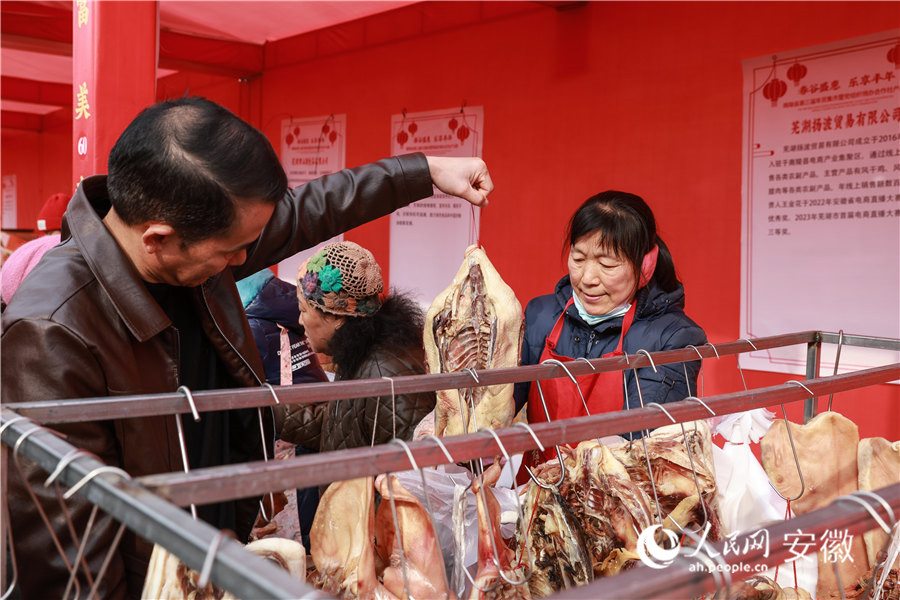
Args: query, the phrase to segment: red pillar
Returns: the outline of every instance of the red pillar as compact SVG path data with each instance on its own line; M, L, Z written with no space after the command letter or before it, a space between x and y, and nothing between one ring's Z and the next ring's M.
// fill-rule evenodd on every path
M108 155L117 138L128 124L141 110L155 101L157 54L158 10L156 1L119 2L115 1L74 0L73 5L73 175L75 186L82 179L91 175L107 173Z

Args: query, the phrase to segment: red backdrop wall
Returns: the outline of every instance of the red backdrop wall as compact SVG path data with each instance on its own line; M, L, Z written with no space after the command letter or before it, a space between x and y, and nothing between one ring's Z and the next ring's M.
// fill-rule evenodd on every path
M185 91L217 100L260 127L277 146L281 119L347 113L347 165L357 165L386 156L390 150L390 116L405 109L413 112L467 105L485 107L484 154L496 186L489 209L482 211L481 243L523 304L536 295L548 292L565 270L560 251L565 223L576 206L591 194L613 187L642 195L652 205L686 288L688 313L704 327L712 343L736 340L739 333L740 278L742 60L898 27L897 2L585 2L560 10L532 2L428 2L313 34L267 44L265 74L248 82L180 74L160 80L159 98L182 96ZM900 439L900 389L885 385L836 395L834 407L857 421L863 435ZM706 395L743 389L734 357L705 361ZM389 225L386 218L349 232L348 237L370 248L387 270ZM749 387L775 385L795 376L746 371ZM788 406L789 418L802 421L802 404Z

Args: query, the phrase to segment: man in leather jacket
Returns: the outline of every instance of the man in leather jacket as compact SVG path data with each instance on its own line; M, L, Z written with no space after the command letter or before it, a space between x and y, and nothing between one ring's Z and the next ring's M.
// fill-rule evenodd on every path
M173 392L182 386L197 390L261 385L266 377L234 282L318 243L432 194L432 186L482 206L494 185L481 159L405 155L326 176L290 191L276 152L263 134L219 105L200 98L185 98L149 106L127 127L110 153L108 176L94 176L81 182L63 220L62 243L47 253L22 284L2 317L2 397L4 403ZM136 476L183 469L174 415L104 421L92 421L54 426L69 442ZM22 598L59 598L70 576L16 468L9 471L8 500ZM201 413L201 420L183 419L191 468L262 459L262 443L272 444L273 430L262 441L255 409ZM129 532L123 537L100 588L100 598L137 597L143 582L151 545ZM70 558L77 548L54 490L40 484L47 475L25 460L27 478ZM200 517L218 527L231 529L245 542L256 514L256 499L200 507ZM83 553L92 573L96 575L119 525L101 511ZM66 504L75 531L84 532L93 505L77 494ZM81 590L90 587L80 573Z

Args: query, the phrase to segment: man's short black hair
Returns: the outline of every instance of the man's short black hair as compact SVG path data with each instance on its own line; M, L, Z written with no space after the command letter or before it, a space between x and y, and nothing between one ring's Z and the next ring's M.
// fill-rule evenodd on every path
M287 178L275 152L267 138L259 131L220 105L200 97L187 97L181 99L162 102L145 109L135 118L118 139L110 154L107 185L111 203L122 220L130 226L154 220L169 223L186 242L200 241L216 235L231 226L235 213L234 201L249 200L277 203L287 191Z

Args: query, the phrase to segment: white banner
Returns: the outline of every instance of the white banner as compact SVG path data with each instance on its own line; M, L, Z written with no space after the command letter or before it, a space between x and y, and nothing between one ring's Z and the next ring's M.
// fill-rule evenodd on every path
M293 188L324 175L339 171L345 167L346 153L346 114L283 120L281 130L281 159L288 178L289 187ZM300 265L308 258L320 250L326 243L343 240L343 235L339 235L331 239L282 261L278 265L278 276L285 281L296 284L296 276Z
M741 336L751 338L808 330L820 330L867 336L900 338L900 75L900 30L772 55L744 61L743 186ZM794 347L741 354L742 367L795 374L805 373L806 347ZM840 373L899 361L900 353L844 346L840 358ZM822 375L833 373L836 345L823 346Z
M462 263L466 247L477 242L480 209L461 199L444 194L435 189L435 195L392 213L390 228L390 287L412 294L426 309L436 296L449 285ZM425 112L393 115L391 121L391 155L419 152L432 156L481 156L483 133L483 107L467 107Z

